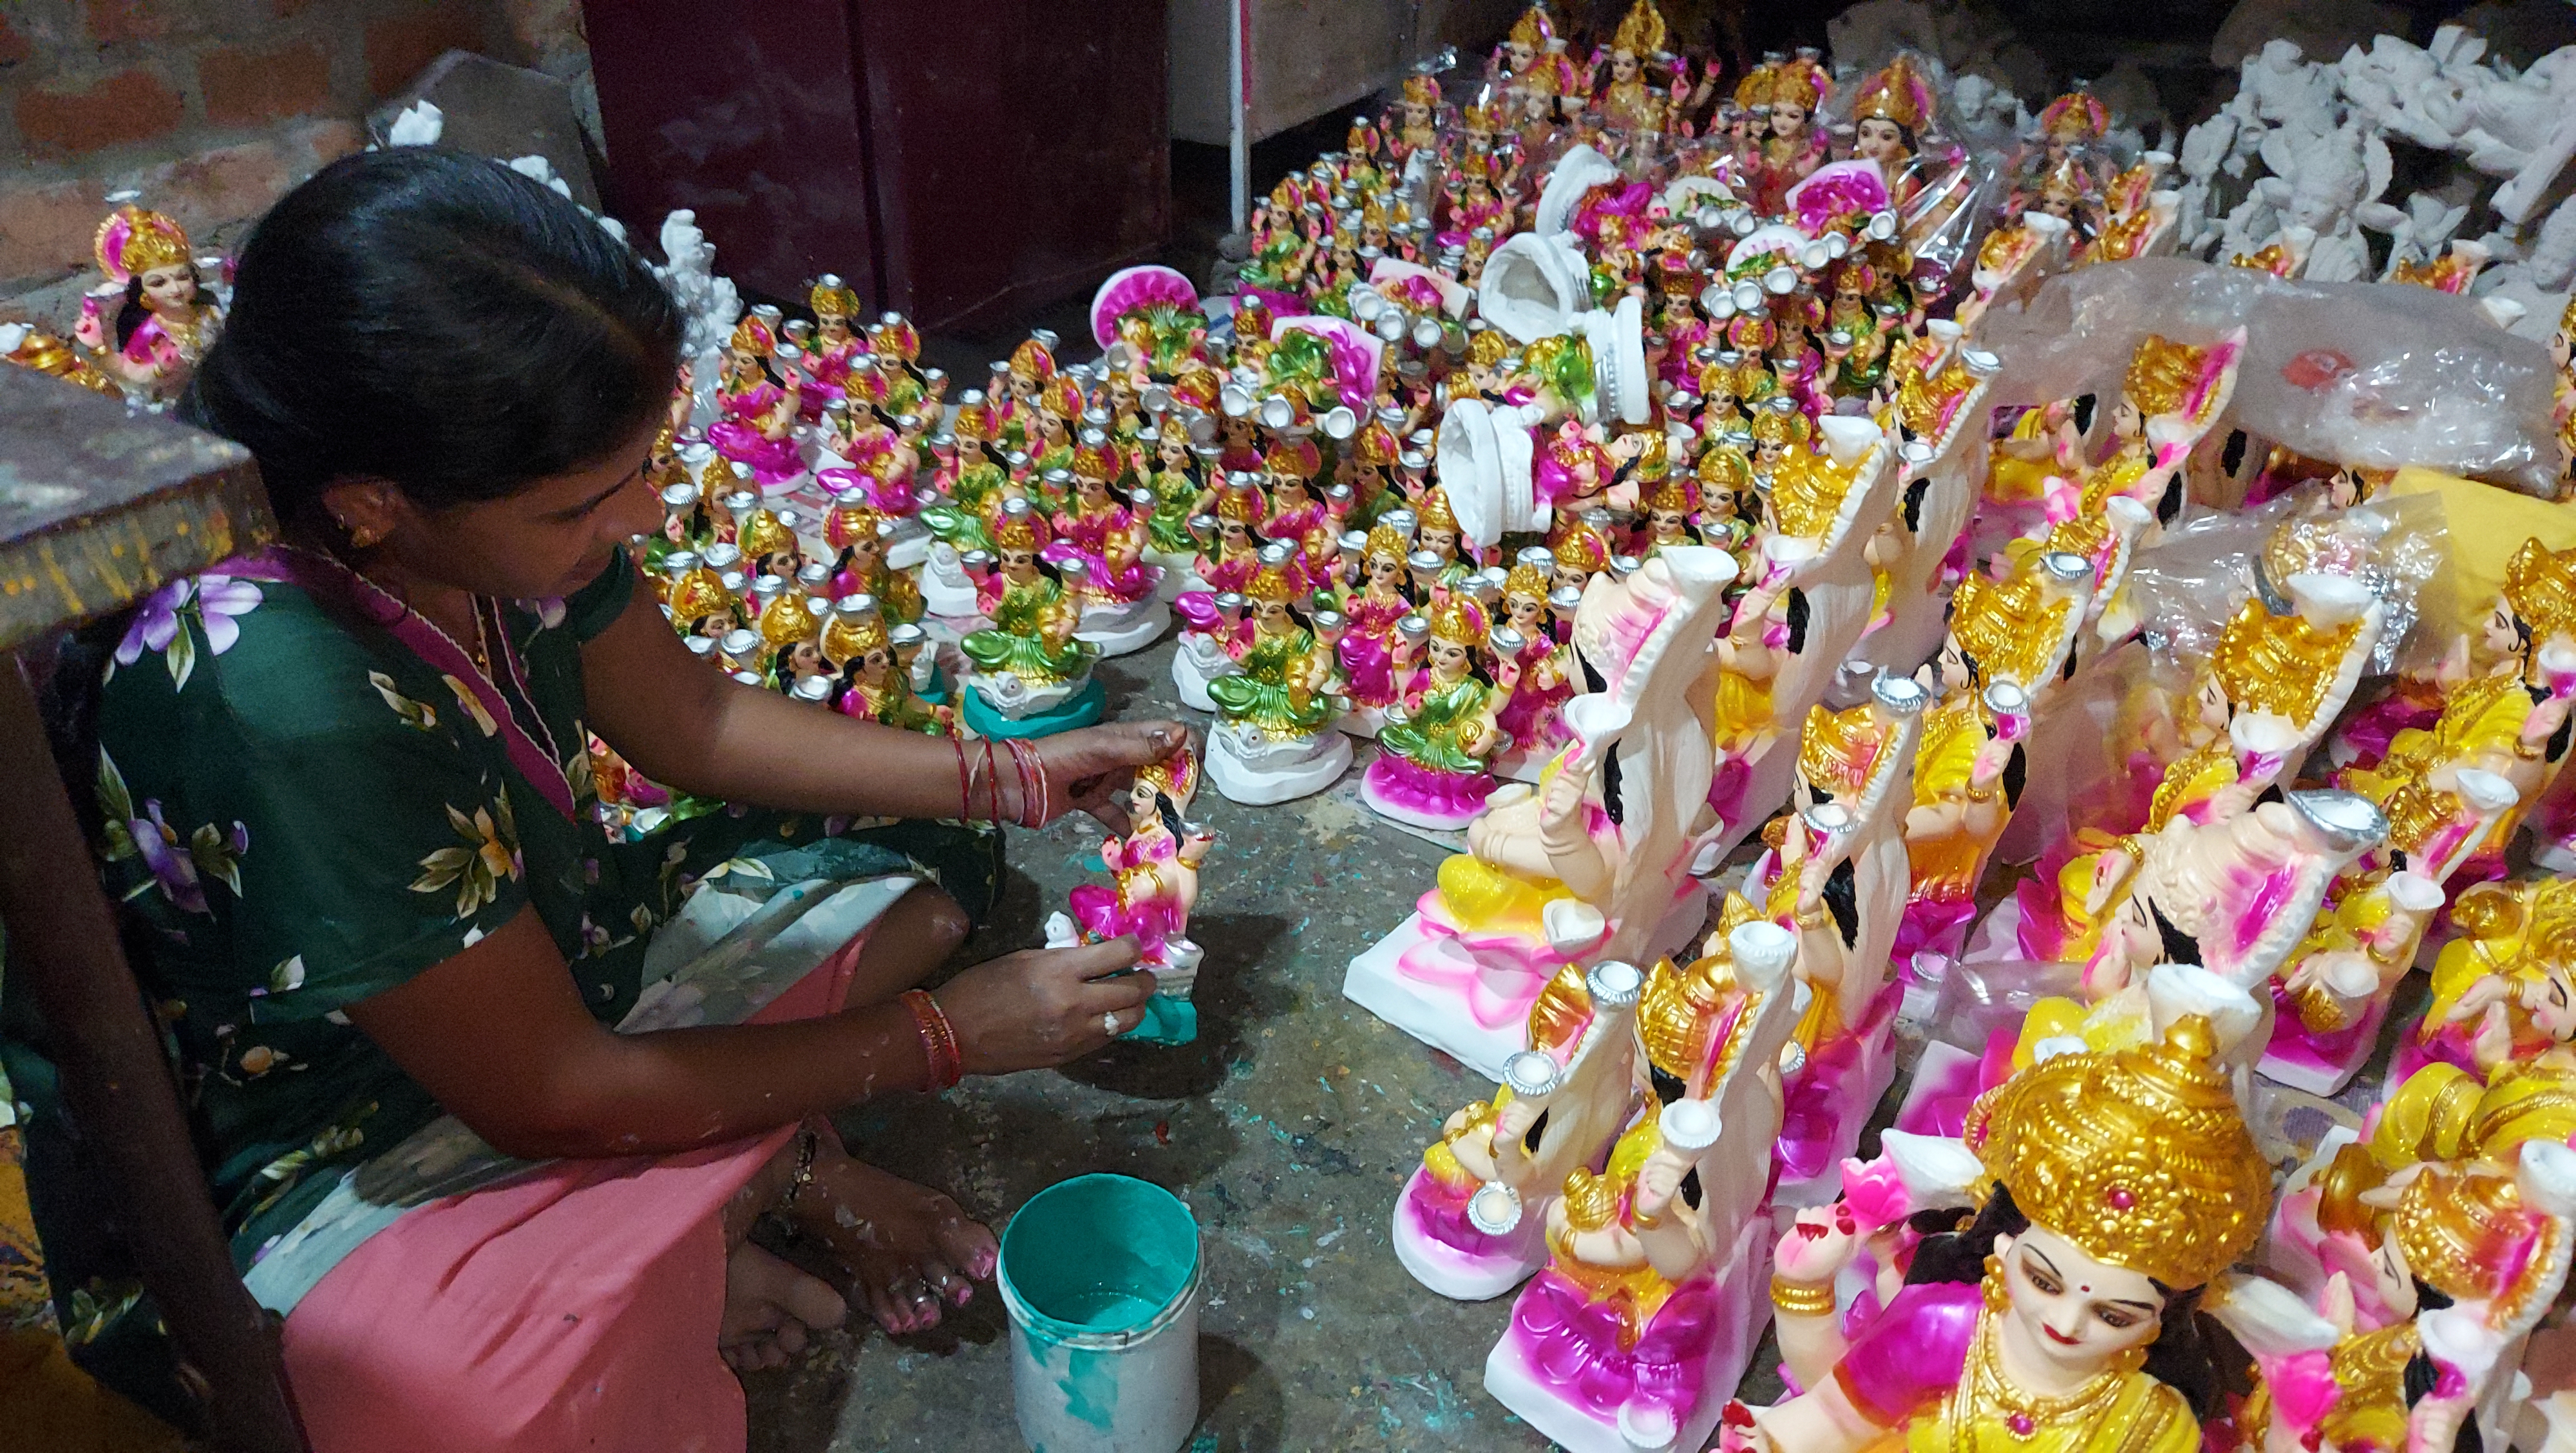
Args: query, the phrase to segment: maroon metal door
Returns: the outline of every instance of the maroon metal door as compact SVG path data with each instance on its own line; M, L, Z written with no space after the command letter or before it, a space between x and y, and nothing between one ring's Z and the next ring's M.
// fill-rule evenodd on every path
M1170 225L1165 24L1163 0L1100 0L1077 6L991 0L971 8L865 2L857 6L877 128L876 151L888 272L929 325L986 324L1089 286L1114 267L1151 257L1168 238Z
M794 298L811 275L838 271L874 303L906 310L925 329L986 325L1089 287L1112 268L1155 255L1170 229L1163 0L1102 0L1078 7L1000 0L964 7L842 0L777 0L736 9L678 0L603 0L588 7L588 25L609 157L606 198L630 228L655 229L668 208L693 207L725 270L751 291Z

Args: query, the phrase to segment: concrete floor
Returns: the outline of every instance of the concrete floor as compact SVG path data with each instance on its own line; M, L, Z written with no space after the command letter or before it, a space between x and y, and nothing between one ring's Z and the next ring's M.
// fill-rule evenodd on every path
M1538 1450L1552 1446L1482 1392L1481 1368L1511 1303L1451 1304L1420 1289L1389 1250L1389 1220L1397 1191L1448 1114L1494 1087L1341 998L1345 963L1396 924L1430 885L1442 850L1380 821L1354 799L1349 778L1336 792L1272 808L1241 808L1209 790L1194 811L1219 833L1191 933L1208 951L1199 986L1200 1040L1180 1050L1120 1046L1065 1069L970 1082L941 1097L894 1095L843 1117L853 1148L883 1167L946 1191L997 1230L1030 1195L1069 1175L1110 1170L1159 1182L1186 1200L1203 1227L1206 1262L1200 1349L1203 1419L1191 1453L1278 1453L1282 1450ZM1006 1323L998 1298L987 1288L933 1334L892 1340L872 1327L823 1338L799 1366L748 1378L753 1453L1015 1453ZM1042 920L1089 871L1099 831L1085 819L1015 836L1005 907L969 948L969 961L1039 943ZM1117 715L1202 717L1175 706L1167 643L1101 667ZM1767 1343L1748 1394L1777 1396Z

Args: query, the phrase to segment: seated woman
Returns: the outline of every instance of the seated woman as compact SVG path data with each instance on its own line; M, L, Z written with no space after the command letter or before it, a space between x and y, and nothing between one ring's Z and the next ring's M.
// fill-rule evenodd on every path
M996 893L1000 835L957 818L1038 823L1083 808L1123 832L1128 778L1187 742L1177 723L1104 726L996 756L741 686L690 658L626 555L660 509L640 468L674 382L681 313L638 256L544 186L463 153L403 147L344 158L280 201L241 254L234 328L204 363L188 408L256 455L283 527L282 544L159 592L123 628L94 706L104 854L199 1117L238 1262L261 1301L285 1313L285 1362L317 1450L743 1447L743 1397L724 1367L774 1366L847 1313L840 1293L748 1243L752 1221L773 1211L847 1274L865 1311L894 1333L925 1329L994 1270L995 1240L947 1198L851 1159L826 1117L875 1093L1066 1062L1138 1024L1153 986L1129 942L1007 955L918 993ZM635 843L611 842L596 818L586 732L660 783L755 809L705 815Z

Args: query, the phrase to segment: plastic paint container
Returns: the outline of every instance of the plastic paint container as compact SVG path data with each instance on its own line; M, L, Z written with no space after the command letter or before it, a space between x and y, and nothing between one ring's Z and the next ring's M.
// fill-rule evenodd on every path
M1188 1441L1198 1417L1197 1332L1201 1262L1198 1227L1188 1207L1163 1188L1135 1178L1098 1173L1064 1181L1036 1195L1014 1216L1002 1237L997 1282L1011 1321L1013 1385L1019 1427L1032 1453L1176 1453Z

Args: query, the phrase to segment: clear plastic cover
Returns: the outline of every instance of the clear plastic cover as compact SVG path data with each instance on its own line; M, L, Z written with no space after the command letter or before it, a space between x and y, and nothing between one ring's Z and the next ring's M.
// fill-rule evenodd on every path
M1979 341L2007 360L1989 395L1996 404L2037 403L2087 391L2113 396L2138 341L2152 331L2199 342L2242 324L2250 334L2229 412L2236 424L2308 457L2385 468L2422 465L2550 497L2557 463L2550 424L2554 376L2544 349L2500 330L2468 300L2425 288L2286 282L2260 270L2161 258L2083 268L2051 278L2025 308L1988 315Z

